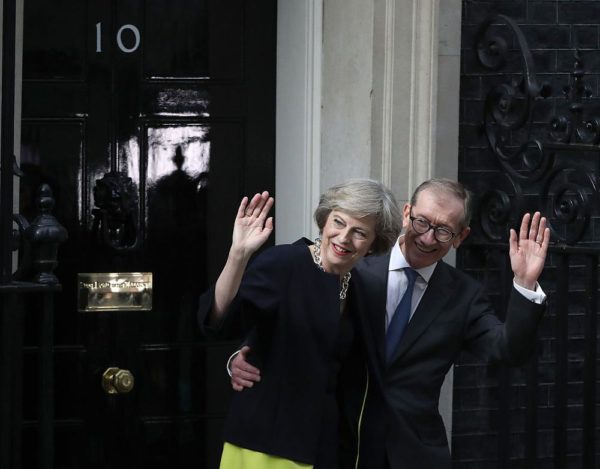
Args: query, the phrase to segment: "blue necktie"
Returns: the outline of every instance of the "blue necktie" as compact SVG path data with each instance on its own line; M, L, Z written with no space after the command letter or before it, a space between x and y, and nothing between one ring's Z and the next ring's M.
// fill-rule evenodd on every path
M386 362L389 363L394 353L397 348L403 333L409 321L411 311L412 299L415 281L419 275L416 271L411 268L405 268L403 269L408 281L408 286L400 302L397 307L388 327L386 335Z

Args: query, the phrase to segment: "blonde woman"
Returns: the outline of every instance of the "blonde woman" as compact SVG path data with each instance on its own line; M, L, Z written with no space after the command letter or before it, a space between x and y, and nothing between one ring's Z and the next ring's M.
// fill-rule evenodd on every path
M303 238L292 244L275 246L264 251L248 266L249 259L266 240L273 229L273 220L267 215L274 201L266 192L241 201L234 226L232 244L226 264L215 285L203 295L199 315L200 324L216 330L252 331L250 361L263 371L263 379L251 388L234 395L225 427L225 442L221 462L221 469L337 468L338 410L335 396L336 378L341 361L350 348L354 338L353 318L346 303L352 300L352 270L358 260L368 254L386 253L397 239L400 231L400 211L392 193L380 183L369 179L358 179L329 188L321 197L314 216L321 235L313 242Z

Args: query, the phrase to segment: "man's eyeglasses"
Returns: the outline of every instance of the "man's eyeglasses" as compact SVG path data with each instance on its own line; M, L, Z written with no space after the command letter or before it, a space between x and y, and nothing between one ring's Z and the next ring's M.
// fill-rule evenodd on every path
M452 240L457 234L444 227L432 225L430 222L422 218L414 217L412 215L412 208L409 218L410 218L414 231L419 234L426 234L429 230L433 230L434 236L437 241L441 243L446 243Z

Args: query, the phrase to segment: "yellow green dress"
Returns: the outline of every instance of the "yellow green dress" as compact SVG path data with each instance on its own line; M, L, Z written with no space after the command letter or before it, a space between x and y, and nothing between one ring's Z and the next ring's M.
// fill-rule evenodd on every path
M220 469L313 469L312 465L297 462L287 459L247 449L225 442L221 458Z

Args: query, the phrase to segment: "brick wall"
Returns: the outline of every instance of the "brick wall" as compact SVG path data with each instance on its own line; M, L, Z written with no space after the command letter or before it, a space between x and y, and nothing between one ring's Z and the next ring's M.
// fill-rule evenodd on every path
M478 195L472 235L458 252L457 265L484 283L501 316L513 281L507 254L508 227L517 227L523 212L539 210L549 218L553 232L553 245L540 283L548 295L549 307L541 325L531 361L516 369L486 364L464 353L455 368L452 450L455 468L521 467L526 468L598 467L597 377L598 256L600 252L600 197L598 192L600 119L596 127L595 116L600 116L599 82L600 72L600 1L490 1L462 0L462 24L459 156L459 178ZM517 25L531 54L531 64L538 86L533 108L527 108L527 86L517 84L526 76L524 55L516 31L500 16L481 34L486 18L504 14ZM478 58L478 45L493 43L493 50L483 54L484 59L504 58L495 69L485 66ZM489 147L490 134L506 156L504 160ZM527 118L520 124L515 118L523 111ZM588 132L576 134L578 125ZM512 117L512 128L503 127ZM581 105L576 112L573 103ZM576 70L584 70L582 78Z

